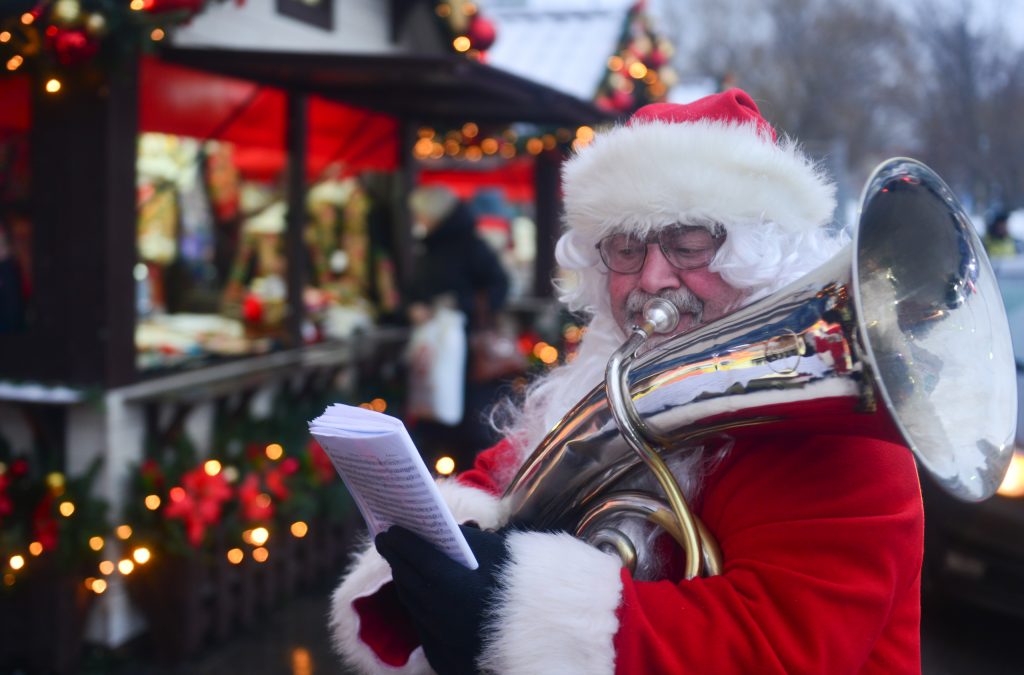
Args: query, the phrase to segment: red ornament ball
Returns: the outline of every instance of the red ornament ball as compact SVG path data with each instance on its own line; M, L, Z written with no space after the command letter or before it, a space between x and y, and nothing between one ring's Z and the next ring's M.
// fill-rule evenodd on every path
M474 15L469 25L467 33L473 48L481 51L485 51L491 47L496 39L496 28L492 22L479 14Z
M263 316L263 303L259 296L251 293L244 298L242 308L242 315L245 321L252 323L257 323L261 321Z
M81 29L73 30L56 30L52 35L48 29L47 35L50 46L60 64L64 66L72 66L80 64L93 58L99 50L99 43Z

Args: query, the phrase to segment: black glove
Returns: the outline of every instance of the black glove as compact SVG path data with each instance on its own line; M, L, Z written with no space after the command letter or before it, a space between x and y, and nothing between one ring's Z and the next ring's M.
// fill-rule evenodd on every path
M398 596L408 612L421 640L427 660L439 675L470 675L477 672L475 663L482 647L481 623L496 587L496 572L508 555L505 545L506 532L487 532L468 526L460 527L480 565L477 570L469 570L408 530L395 526L376 536L375 547L390 565Z

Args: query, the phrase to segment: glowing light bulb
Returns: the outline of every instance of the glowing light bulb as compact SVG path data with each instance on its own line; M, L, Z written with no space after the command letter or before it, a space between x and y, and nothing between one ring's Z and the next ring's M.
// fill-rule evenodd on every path
M25 564L25 558L20 555L12 555L9 560L9 566L14 570L19 570L23 568Z
M117 564L118 571L122 574L126 576L130 574L134 571L135 565L132 560L128 559L123 559Z
M301 521L297 521L291 524L290 530L293 536L297 538L301 538L305 536L308 532L308 527L306 523Z
M138 547L133 551L132 556L135 562L141 565L147 563L151 558L151 553L146 547Z
M156 510L160 507L161 503L161 498L155 494L151 494L146 497L144 501L146 508L150 510Z
M41 543L37 541L34 541L29 544L29 551L31 555L36 556L40 555L43 551L43 547Z
M100 572L104 575L109 575L113 573L115 566L113 562L109 560L106 560L99 563L98 568Z
M115 532L116 532L117 537L123 540L126 540L131 537L132 533L132 529L128 524L124 524L117 527Z
M62 516L66 517L70 517L75 511L75 507L73 503L69 501L65 501L60 503L59 510Z
M233 548L228 551L226 555L230 563L236 565L241 563L244 558L244 552L239 548Z
M455 50L461 53L468 51L471 47L471 41L467 36L461 35L453 39L452 43Z
M259 563L265 562L269 557L269 552L265 547L260 547L252 550L252 556L255 561Z
M264 527L257 527L252 530L250 537L253 544L257 546L263 546L269 538L269 531Z
M51 78L46 82L45 87L46 91L51 94L59 92L62 86L60 81L55 78Z
M91 584L91 589L94 593L98 594L102 594L107 588L107 582L103 579L97 579Z
M455 470L455 462L453 458L447 456L443 456L436 461L435 466L436 471L441 475L450 475Z
M279 459L283 456L283 447L279 444L273 443L266 446L265 453L268 458L275 461Z
M94 551L100 551L104 547L105 543L104 539L99 536L94 536L89 539L89 547Z
M221 472L222 466L218 460L213 459L205 462L204 465L204 470L207 475L211 476L215 476Z

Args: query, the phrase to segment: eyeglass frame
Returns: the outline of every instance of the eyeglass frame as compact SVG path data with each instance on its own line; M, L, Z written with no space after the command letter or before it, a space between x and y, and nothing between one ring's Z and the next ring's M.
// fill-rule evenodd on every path
M705 229L712 238L715 255L728 235L725 229L720 223L715 223L710 227L699 225L687 225L678 223L657 230L648 235L643 241L643 256L636 270L629 272L625 272L614 269L608 262L602 246L604 242L612 237L622 235L631 236L623 232L615 232L602 237L595 245L602 262L608 270L621 274L635 274L640 272L646 263L648 246L656 243L666 260L673 268L685 271L699 269L706 267L714 260L714 253L707 262L693 266L680 266L674 263L666 250L661 238L663 233L676 228L685 229Z

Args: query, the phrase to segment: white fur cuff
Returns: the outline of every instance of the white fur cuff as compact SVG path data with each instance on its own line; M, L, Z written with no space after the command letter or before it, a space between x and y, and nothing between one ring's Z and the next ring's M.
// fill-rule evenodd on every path
M621 595L620 561L567 534L517 532L508 537L509 561L501 572L499 598L484 630L485 645L479 664L483 672L504 675L600 675L613 673L615 660L613 639L619 627L616 613Z

